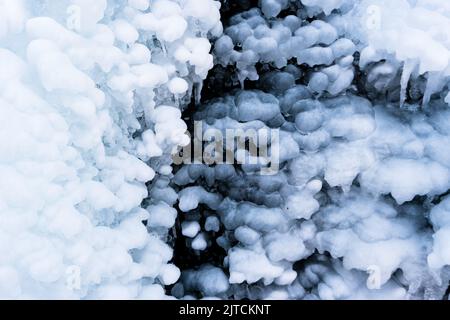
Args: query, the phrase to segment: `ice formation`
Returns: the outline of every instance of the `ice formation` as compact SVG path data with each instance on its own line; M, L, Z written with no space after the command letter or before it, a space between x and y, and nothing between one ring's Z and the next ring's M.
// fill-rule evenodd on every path
M206 0L156 1L140 0L118 1L6 1L0 3L2 10L0 35L1 93L0 101L1 125L4 138L1 143L2 177L0 184L1 237L0 294L2 298L161 298L165 296L162 285L170 285L178 280L180 271L170 261L174 253L166 241L168 229L174 225L177 213L165 177L170 174L171 150L187 142L186 125L181 118L181 110L193 87L201 84L213 62L207 37L221 34L221 27L218 2ZM149 193L146 185L153 182Z
M450 142L450 6L446 0L221 0L39 0L0 0L0 127L3 134L0 145L0 298L137 299L191 299L195 298L258 299L447 299L450 274L450 152L446 149ZM218 145L225 155L231 154L233 163L174 163L174 155L196 138L196 122L203 131L254 133L267 139L267 132L277 132L277 139L269 139L265 155L247 139L244 144Z

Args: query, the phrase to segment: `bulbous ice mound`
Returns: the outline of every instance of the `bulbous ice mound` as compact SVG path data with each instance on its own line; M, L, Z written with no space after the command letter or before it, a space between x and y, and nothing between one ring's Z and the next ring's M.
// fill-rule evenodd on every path
M186 194L193 183L203 185L200 195L206 207L194 206L188 211L190 223L214 218L221 222L213 233L205 229L195 231L207 239L207 247L217 243L226 252L224 261L215 261L216 266L227 269L231 286L226 292L217 293L217 297L315 299L383 298L377 292L392 298L442 298L446 292L448 255L445 245L445 196L450 188L448 153L445 147L449 140L447 100L448 89L446 36L437 30L448 22L448 5L443 1L407 1L386 3L386 8L376 1L260 1L258 8L234 8L245 10L228 19L222 36L215 43L213 52L221 66L212 76L216 82L230 88L229 75L233 74L247 90L233 89L226 95L207 103L196 112L194 119L203 121L205 129L217 129L225 136L227 129L248 130L279 130L279 143L268 147L279 150L280 171L271 176L258 175L263 166L221 164L213 166L199 164L181 167L172 181ZM180 283L187 293L205 296L204 289ZM442 48L439 59L431 59L434 46ZM421 33L422 44L404 35ZM377 17L382 20L375 30L372 24ZM206 202L215 195L220 204ZM254 269L247 261L254 261L259 267ZM235 146L234 153L246 152ZM430 43L430 48L424 48L422 43Z
M365 0L357 3L353 9L348 14L344 15L342 27L348 38L359 41L360 58L359 66L367 75L366 88L378 91L389 92L399 101L401 107L408 106L417 102L426 107L435 94L447 103L450 102L447 85L449 81L450 44L449 40L450 8L447 1L439 0L425 0L413 1L403 0L394 2L390 1L381 1Z
M140 205L149 194L146 183L168 174L172 150L187 143L186 125L181 118L181 109L189 99L192 88L204 79L213 62L207 37L221 35L219 3L211 0L150 1L146 0L112 1L21 1L0 1L0 58L1 76L0 105L2 138L0 144L1 173L0 194L1 237L0 298L164 298L163 286L177 282L179 270L168 262L172 257L172 250L164 241L169 228L175 223L176 212L168 196L158 196L158 190L164 190L164 183L155 183L147 208ZM148 161L159 158L154 164Z
M258 91L241 91L203 106L196 114L195 119L205 121L207 129L214 128L224 133L228 128L251 129L280 129L279 142L276 146L279 150L280 171L270 176L259 175L254 166L222 164L212 167L200 164L184 166L176 172L173 182L179 186L192 185L193 181L205 186L196 192L191 186L180 191L180 206L200 217L213 215L220 219L222 232L209 233L208 245L216 242L228 253L222 266L229 270L230 294L240 290L238 284L268 287L266 293L258 293L258 297L293 297L291 291L301 270L294 265L298 262L313 259L315 250L341 260L345 269L366 272L375 269L379 287L385 288L401 269L404 297L419 296L424 289L430 297L437 297L445 292L440 280L435 279L436 270L443 267L446 252L442 247L443 236L439 235L431 253L433 231L428 227L427 216L429 205L417 199L422 196L431 201L450 189L450 170L447 150L437 147L449 140L448 127L449 113L444 106L434 108L431 116L398 112L394 107L373 105L367 100L350 94L335 98L315 100L305 86L292 84L283 91L278 89L273 95ZM348 298L353 297L336 292L330 292L321 298ZM195 204L188 207L184 204L189 199L195 199ZM259 268L254 268L246 261L257 261ZM197 207L200 202L206 204L207 210Z
M238 70L238 77L241 82L247 79L258 80L259 76L256 67L257 63L269 63L278 68L286 67L290 59L295 59L298 65L304 64L310 67L315 67L315 71L308 75L310 88L317 93L327 92L333 95L340 93L350 85L354 77L353 62L353 55L355 51L355 44L350 40L342 37L341 31L327 21L333 18L316 19L310 23L305 23L305 14L295 14L295 9L299 10L300 2L278 1L261 1L262 12L258 7L232 17L229 25L225 29L224 35L216 41L214 51L221 65L235 65ZM293 13L281 18L269 19L280 14L281 8L288 9ZM311 4L327 6L331 4L311 1L303 1L305 5ZM289 8L288 4L294 6Z

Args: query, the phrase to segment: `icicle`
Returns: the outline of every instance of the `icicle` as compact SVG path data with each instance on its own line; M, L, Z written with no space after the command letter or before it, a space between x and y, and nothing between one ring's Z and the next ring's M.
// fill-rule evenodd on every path
M450 91L446 96L444 100L449 106L450 104Z
M416 61L414 60L409 59L405 61L401 77L401 81L400 104L400 108L402 108L406 100L406 92L408 85L409 80L411 76L417 65Z
M241 74L242 73L238 73L238 80L240 84L241 90L245 90L245 86L244 88L246 76Z
M201 94L203 86L203 81L200 81L196 83L195 88L195 101L196 105L200 105L201 99Z
M443 85L442 79L443 79L441 72L429 72L425 91L422 103L422 107L426 106L429 102L432 94L436 93L437 92L442 89Z

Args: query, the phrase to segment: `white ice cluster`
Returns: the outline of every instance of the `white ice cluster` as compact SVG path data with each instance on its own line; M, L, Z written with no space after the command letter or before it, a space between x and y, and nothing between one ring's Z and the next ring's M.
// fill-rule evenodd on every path
M219 10L220 3L210 0L130 0L126 1L86 0L41 1L3 0L0 4L0 124L2 135L0 146L0 298L160 298L165 296L162 286L177 282L180 270L168 262L172 257L172 249L165 241L167 230L175 224L176 210L171 207L174 202L162 177L171 173L170 162L172 149L187 143L186 125L181 118L181 110L193 87L200 85L213 65L208 38L222 33ZM141 207L142 200L149 196L146 184L153 180L154 184L147 207Z
M450 142L450 114L446 102L449 89L447 35L450 12L446 1L418 1L274 1L260 1L260 7L231 16L222 36L216 41L214 52L222 67L235 67L238 81L255 89L234 91L203 106L195 115L195 120L202 120L207 129L214 128L225 133L225 129L256 130L280 129L280 142L275 146L279 151L281 170L272 176L260 175L261 165L194 165L182 167L172 181L181 188L180 194L189 193L193 183L202 184L201 192L197 192L195 205L183 210L190 220L219 219L221 225L212 232L205 228L197 230L212 248L217 243L224 251L224 259L216 264L228 270L230 287L214 294L219 297L270 299L401 299L414 298L439 299L445 296L448 284L450 224L447 217L450 209L447 193L450 188L450 154L446 147ZM199 274L210 265L206 264L195 273L189 272L190 282L182 282L186 291L206 296L214 293L202 287Z
M225 262L230 274L229 282L253 284L261 280L266 285L284 286L283 293L278 289L277 297L291 298L298 295L298 290L290 287L299 274L293 269L295 263L312 255L315 250L322 253L328 252L335 259L342 259L344 268L366 271L374 266L377 270L381 287L400 269L412 296L424 285L429 290L441 290L439 280L433 279L436 269L427 266L427 258L433 245L432 232L426 228L426 210L419 205L409 203L417 196L431 197L445 193L450 187L449 152L438 146L450 142L450 136L442 131L442 123L437 119L450 119L447 111L436 111L436 117L414 115L401 121L380 106L372 106L368 100L351 95L323 100L313 100L304 85L294 85L281 95L275 96L258 91L243 91L204 107L197 115L215 128L266 129L276 121L280 131L279 151L282 170L275 175L269 176L254 174L255 168L243 166L239 170L229 163L210 167L206 165L185 166L177 172L173 181L180 186L189 185L196 181L205 181L205 187L217 191L208 193L203 187L187 187L180 192L180 208L186 212L202 212L198 208L199 203L204 204L209 216L212 209L223 224L224 233L216 241L228 253ZM251 119L243 119L241 110L250 99L255 109ZM436 249L432 259L445 259L445 249ZM201 234L203 238L208 234L206 228ZM200 232L198 225L194 236ZM257 264L255 269L249 260ZM271 289L266 297L272 297Z
M450 103L447 85L450 79L450 7L448 1L436 0L420 0L416 1L408 0L391 1L375 0L358 1L354 9L344 16L337 19L341 29L350 39L357 40L360 54L359 65L366 75L367 79L365 85L369 89L375 90L385 94L390 93L393 99L400 100L400 107L414 108L418 101L422 107L426 107L431 100L433 95L441 95L446 103Z
M0 195L0 298L135 299L192 298L253 299L447 299L450 274L450 87L450 3L446 0L221 0L0 0ZM228 131L264 134L276 131L279 139L270 140L265 156L248 151L247 144L221 145L225 155L233 154L235 163L175 165L173 155L197 136L193 124L201 121L203 132L212 128L226 137ZM241 163L251 157L256 163Z
M292 14L282 18L267 19L276 16L288 1L269 1L262 1L262 10L255 8L232 17L229 26L224 30L224 34L215 44L215 54L222 65L235 65L239 71L238 75L240 82L248 79L256 81L259 77L256 67L257 63L269 63L278 69L286 66L293 58L299 66L303 64L309 67L314 67L314 71L307 75L310 89L318 93L328 92L332 95L336 95L344 90L351 84L354 77L353 62L353 55L355 51L355 44L343 36L341 30L327 20L333 21L333 16L326 19L316 19L309 23L305 23L305 17L306 11L298 16ZM306 5L314 5L313 7L328 6L331 1L304 1ZM294 1L299 6L301 1Z

